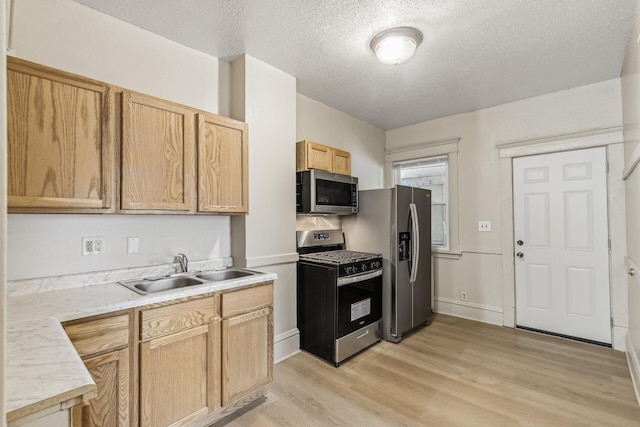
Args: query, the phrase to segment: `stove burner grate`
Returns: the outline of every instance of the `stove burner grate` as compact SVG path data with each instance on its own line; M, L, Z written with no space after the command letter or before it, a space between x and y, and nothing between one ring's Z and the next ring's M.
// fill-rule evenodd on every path
M299 256L300 260L335 265L339 265L343 264L370 260L381 257L381 254L343 250L336 250L334 251L318 252L301 255Z

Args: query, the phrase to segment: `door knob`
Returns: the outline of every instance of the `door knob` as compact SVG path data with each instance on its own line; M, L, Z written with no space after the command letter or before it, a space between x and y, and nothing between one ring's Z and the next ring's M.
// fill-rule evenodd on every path
M518 246L521 246L525 243L521 240L519 240L516 242Z
M515 255L519 258L522 259L524 256L525 255L521 252L519 252Z

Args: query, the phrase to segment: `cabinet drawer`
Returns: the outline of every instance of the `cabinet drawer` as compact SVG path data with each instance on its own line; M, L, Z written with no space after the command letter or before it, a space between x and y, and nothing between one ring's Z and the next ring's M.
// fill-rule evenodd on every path
M92 355L128 346L129 328L129 314L123 314L107 318L92 320L65 326L65 330L79 354L82 358Z
M264 285L227 293L222 295L222 317L227 317L255 310L259 308L273 304L273 282L269 282Z
M145 340L181 331L212 322L215 317L215 297L207 297L199 299L160 307L141 311L141 340Z

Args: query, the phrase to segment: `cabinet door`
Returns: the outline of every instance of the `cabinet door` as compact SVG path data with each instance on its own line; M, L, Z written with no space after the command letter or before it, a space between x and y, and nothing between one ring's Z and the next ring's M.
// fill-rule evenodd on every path
M189 211L192 207L195 168L194 161L194 117L191 111L184 107L154 98L125 91L122 98L121 199L121 210L150 210Z
M271 306L263 309L223 320L222 329L222 402L223 406L232 402L271 382L273 378L273 318Z
M213 115L198 114L198 212L248 213L248 166L247 162L248 150L247 125L241 122Z
M331 148L311 141L305 141L304 146L305 153L304 154L306 164L303 169L316 169L328 171L332 171L332 152Z
M333 172L339 174L347 175L351 175L351 156L349 152L344 151L336 149L332 149L333 153Z
M78 409L74 408L74 426L91 427L96 426L115 426L122 427L129 426L130 421L129 408L129 354L127 348L86 359L84 362L97 386L97 397L91 400L89 404Z
M59 212L63 211L102 210L110 207L112 200L112 133L109 119L113 104L113 97L106 85L56 70L8 57L7 71L8 207L13 211Z
M198 327L174 334L151 340L140 344L140 426L169 426L186 425L196 419L204 416L218 406L219 396L215 387L220 384L216 377L216 346L213 340L215 336L215 324Z

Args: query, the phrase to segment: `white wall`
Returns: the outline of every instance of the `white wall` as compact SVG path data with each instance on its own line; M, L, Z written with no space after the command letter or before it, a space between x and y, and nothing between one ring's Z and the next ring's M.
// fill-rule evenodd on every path
M8 280L14 280L126 268L131 267L172 263L177 252L186 254L190 261L226 257L230 256L229 217L162 215L129 216L123 215L28 215L10 214L7 239L8 245ZM103 255L81 256L81 242L83 236L105 236L105 251ZM127 237L139 237L139 254L127 254Z
M247 122L249 127L249 215L232 218L232 252L235 262L244 266L278 273L274 291L274 311L275 357L277 361L287 357L299 350L299 334L296 316L296 267L297 255L295 245L295 147L296 105L296 82L295 78L246 54L231 63L231 117Z
M636 276L628 276L628 297L629 329L627 341L627 356L638 400L640 403L640 282L638 278L640 263L640 201L640 169L635 166L640 159L640 46L637 42L640 32L640 0L637 4L633 31L629 43L622 72L622 102L624 126L625 146L626 206L627 226L627 265L637 270Z
M572 133L583 130L617 126L621 126L620 81L617 79L536 97L481 110L447 117L387 131L387 149L435 141L462 138L458 144L460 235L460 248L465 251L487 253L501 253L501 241L500 231L497 226L489 233L477 233L477 220L489 220L498 225L500 220L500 177L499 156L495 144L516 140L525 140Z
M219 63L218 59L193 50L69 0L20 0L15 2L12 45L13 56L103 81L137 91L212 112L228 110L228 92L218 90L219 81L228 80L228 65ZM230 226L228 217L93 215L13 215L9 216L8 234L9 280L170 262L177 252L182 251L192 260L230 256ZM81 236L106 236L106 254L101 256L80 256ZM140 254L126 255L126 236L140 237Z
M15 56L38 63L67 71L214 113L218 113L218 59L179 44L69 0L17 0L15 4L12 47Z
M512 221L512 218L503 218L501 211L501 189L509 183L502 182L499 152L495 144L563 135L589 130L621 126L622 118L620 103L620 80L616 79L562 91L472 112L447 117L387 131L386 144L388 150L430 142L460 139L457 146L459 242L457 248L461 254L437 254L434 262L436 306L439 311L499 324L503 324L503 312L508 301L503 301L502 280L503 258L502 221ZM478 220L492 221L492 231L482 233L477 231ZM468 291L468 302L459 301L462 289Z
M384 165L385 131L303 95L297 93L296 130L296 141L309 140L350 152L352 160L352 175L358 177L360 190L383 188ZM296 222L296 230L325 229L341 228L341 218L335 215L317 216L298 215Z
M297 93L296 140L309 140L350 152L352 160L352 175L358 177L360 190L383 188L384 165L385 131L305 96Z

